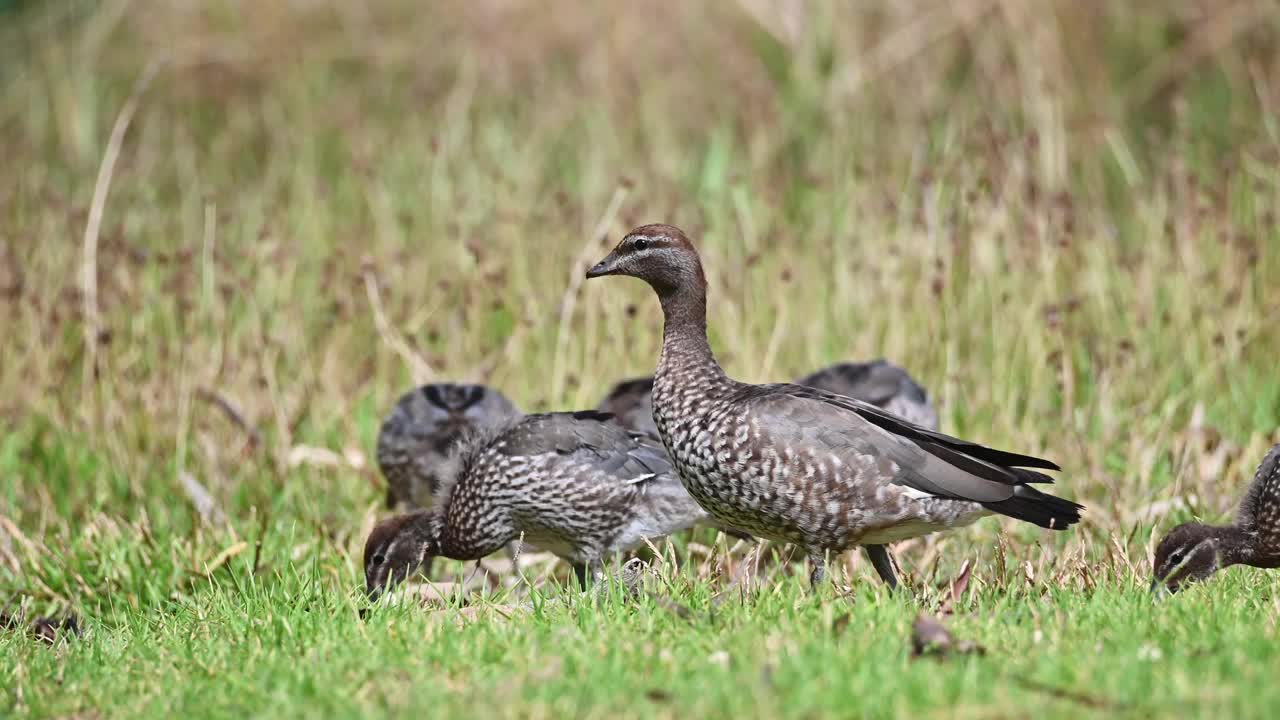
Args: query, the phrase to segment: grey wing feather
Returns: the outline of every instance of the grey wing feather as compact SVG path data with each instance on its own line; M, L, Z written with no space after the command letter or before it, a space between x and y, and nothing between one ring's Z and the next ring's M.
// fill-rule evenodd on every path
M625 434L625 430L604 422L609 415L592 411L584 411L576 413L548 413L528 415L501 438L499 450L506 455L536 455L550 452L567 453L586 447L605 447L620 434Z
M808 387L782 384L776 385L748 386L762 390L762 394L776 394L819 401L824 404L852 413L894 435L947 447L985 462L1003 467L1019 467L1061 470L1057 463L1041 458L999 450L961 439L917 425L865 402ZM1042 481L1052 481L1045 476L1040 476Z
M642 467L647 471L656 475L668 475L674 473L674 469L670 460L662 446L655 443L646 436L634 436L635 444L629 449L627 454L630 460Z
M660 476L673 474L671 463L661 446L643 434L631 431L613 422L611 415L594 411L582 411L573 413L552 413L528 416L503 438L499 451L511 455L533 455L551 452L573 457L577 461L624 481L638 482Z
M795 445L827 447L836 452L888 460L899 468L895 474L884 463L883 481L905 485L936 496L982 502L999 502L1013 498L1016 486L1024 482L1015 468L1004 467L966 450L978 449L998 458L1013 455L956 439L917 427L864 403L810 388L786 385L752 386L749 400L771 424L769 431L773 436L790 435ZM1045 466L1053 463L1035 458L1027 458Z

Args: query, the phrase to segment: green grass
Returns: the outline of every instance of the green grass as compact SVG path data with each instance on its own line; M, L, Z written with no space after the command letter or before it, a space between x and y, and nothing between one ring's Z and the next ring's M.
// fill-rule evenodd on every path
M0 631L0 716L461 714L599 717L951 715L1268 716L1277 668L1275 577L1241 569L1159 604L1144 591L1157 532L1189 517L1227 518L1261 454L1280 437L1280 228L1279 21L1265 3L1236 2L1202 17L1201 3L720 3L592 10L561 3L468 4L428 10L415 3L266 5L218 0L198 12L125 3L0 3L0 612L81 615L85 637L50 648L17 631ZM1079 528L1053 536L1001 520L895 549L921 601L887 596L857 555L816 597L793 562L743 599L704 613L744 553L677 539L651 588L696 612L692 622L645 598L586 601L570 590L563 567L455 608L389 608L357 621L360 545L381 510L381 481L369 462L380 417L404 388L432 378L489 381L529 410L591 407L613 380L651 372L660 342L658 306L639 282L580 283L581 272L633 224L670 221L691 231L709 269L711 341L731 375L753 381L788 379L832 361L883 356L908 366L940 403L944 431L1060 461L1060 492L1090 507ZM947 624L988 653L943 661L909 659L909 626L919 604L931 609L966 560L974 581ZM114 127L132 96L135 105L93 228L94 196ZM182 472L206 487L226 521L201 519L182 489Z
M349 593L335 591L330 568L317 561L293 567L269 582L223 577L147 614L115 607L85 639L56 652L36 643L5 639L4 652L20 669L13 681L20 705L34 714L53 715L109 707L113 714L235 716L247 714L361 716L471 713L539 717L797 717L937 715L947 717L1125 715L1264 717L1280 698L1270 679L1278 661L1273 627L1259 628L1259 618L1274 615L1275 581L1238 573L1154 607L1146 589L1124 582L1091 593L1033 585L975 591L951 623L954 633L982 643L987 655L912 658L908 638L916 606L864 583L851 595L811 594L794 577L741 600L737 595L712 610L707 585L683 580L675 592L695 613L686 619L647 598L630 602L617 591L596 600L550 588L532 602L504 603L501 596L459 610L388 606L361 623Z

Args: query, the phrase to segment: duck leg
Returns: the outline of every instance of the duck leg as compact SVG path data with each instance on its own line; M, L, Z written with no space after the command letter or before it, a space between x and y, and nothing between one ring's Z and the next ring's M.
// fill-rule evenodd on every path
M898 584L892 562L885 545L865 545L863 548L879 576L891 590L897 590Z
M825 576L825 553L821 551L809 553L809 562L811 566L810 577L811 586L816 588L824 582Z
M505 550L512 564L512 572L518 577L520 574L519 559L522 549L520 541L512 541L505 546Z
M598 560L579 562L572 565L575 574L583 591L588 590L590 582L603 570L603 564Z

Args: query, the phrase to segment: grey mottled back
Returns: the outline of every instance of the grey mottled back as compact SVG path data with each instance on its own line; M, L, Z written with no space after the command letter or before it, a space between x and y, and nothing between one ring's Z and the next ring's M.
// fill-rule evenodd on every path
M853 545L885 543L971 522L989 511L1002 512L1039 524L1062 528L1078 519L1077 506L1028 488L1025 484L1051 481L1046 475L1015 466L1022 463L1044 468L1053 464L1033 458L997 451L914 426L874 406L828 392L797 385L750 385L728 381L721 390L682 388L678 382L667 383L660 370L655 398L659 426L691 494L722 523L756 534L815 549L843 550Z
M816 388L871 404L905 419L913 424L934 430L939 428L938 413L930 401L927 392L905 370L882 359L869 362L835 364L797 380L796 384Z
M1255 535L1256 550L1259 554L1272 557L1280 557L1280 443L1271 449L1261 462L1237 513L1236 525L1247 532Z
M657 428L654 423L652 399L653 377L645 377L626 380L615 385L597 407L599 411L614 415L617 423L627 428L657 437Z
M520 416L514 405L500 391L481 385L436 383L422 386L402 395L381 426L377 444L377 459L379 467L388 484L387 507L401 505L411 508L431 507L432 497L452 478L442 478L441 472L450 451L464 434Z
M630 549L647 539L656 539L706 520L707 516L683 488L663 448L656 440L617 425L608 414L587 411L530 415L482 437L481 442L466 442L459 446L458 480L440 500L444 521L440 542L443 555L465 559L485 556L518 537L575 563L594 564L610 553Z

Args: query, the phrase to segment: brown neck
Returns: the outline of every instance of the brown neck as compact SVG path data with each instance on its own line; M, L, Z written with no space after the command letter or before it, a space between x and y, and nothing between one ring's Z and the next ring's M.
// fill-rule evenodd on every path
M1220 551L1219 560L1220 568L1238 564L1255 565L1257 558L1256 538L1250 533L1236 526L1213 527L1214 533L1218 539L1218 546Z
M704 280L699 283L687 283L672 289L659 289L658 293L664 315L664 332L663 345L657 373L662 374L668 371L705 373L708 379L724 379L724 375L711 350L707 336L706 311L706 289Z
M480 559L500 550L505 545L515 539L504 513L495 514L445 513L435 531L436 554L449 559L467 561Z

